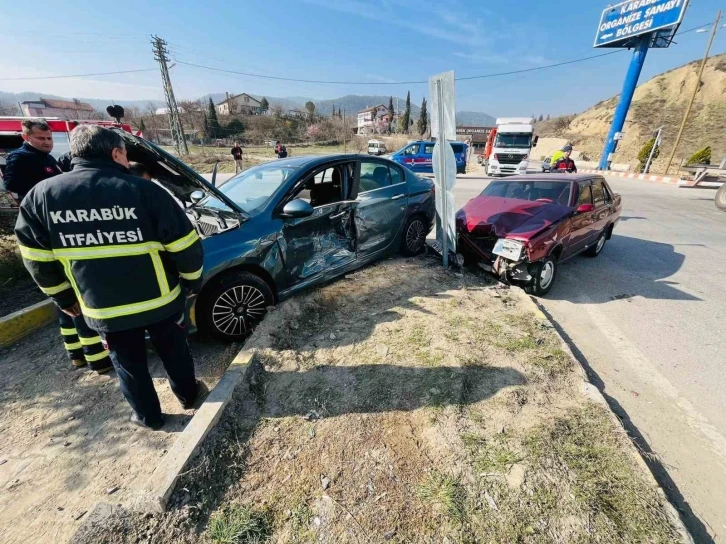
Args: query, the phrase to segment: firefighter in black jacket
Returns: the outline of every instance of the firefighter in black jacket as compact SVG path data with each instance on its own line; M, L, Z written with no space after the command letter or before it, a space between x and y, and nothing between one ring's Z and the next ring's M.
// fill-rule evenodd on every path
M83 315L91 328L99 332L116 356L114 361L123 394L133 409L131 422L154 429L164 425L160 406L147 365L145 331L149 332L151 340L164 365L171 388L185 409L194 406L203 388L195 378L193 361L184 330L185 299L196 294L201 284L203 252L200 240L185 213L163 189L130 173L123 139L119 132L93 125L81 125L71 132L72 171L40 183L31 190L22 203L15 231L25 265L38 285L69 315Z
M6 188L17 202L21 202L26 194L38 183L61 173L62 169L50 153L53 149L52 133L48 124L42 119L27 119L22 122L24 146L8 155L4 181ZM111 370L112 364L108 352L102 344L98 333L88 327L82 316L73 317L58 310L61 335L71 363L76 368L84 367L88 364L91 369L103 374Z

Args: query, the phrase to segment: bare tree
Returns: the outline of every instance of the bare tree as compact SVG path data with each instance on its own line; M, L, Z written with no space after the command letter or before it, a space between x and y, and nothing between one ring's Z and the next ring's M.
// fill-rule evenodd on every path
M18 116L22 114L18 105L14 103L8 102L0 102L0 115L13 116Z

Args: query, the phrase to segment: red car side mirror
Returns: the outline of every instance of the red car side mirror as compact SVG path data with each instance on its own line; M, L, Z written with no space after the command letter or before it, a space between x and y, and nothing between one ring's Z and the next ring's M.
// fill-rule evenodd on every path
M593 204L582 204L576 208L576 213L586 213L591 212L595 209Z

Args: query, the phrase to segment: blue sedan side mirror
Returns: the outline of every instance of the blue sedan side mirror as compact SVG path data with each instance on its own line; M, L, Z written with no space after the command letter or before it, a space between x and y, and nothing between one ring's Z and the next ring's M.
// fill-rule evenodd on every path
M297 218L302 218L311 216L313 214L314 210L310 203L301 199L296 199L287 203L284 207L282 213L282 217Z

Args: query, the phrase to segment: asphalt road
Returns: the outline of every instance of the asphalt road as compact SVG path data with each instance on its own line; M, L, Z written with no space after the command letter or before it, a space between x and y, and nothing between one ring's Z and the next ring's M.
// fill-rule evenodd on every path
M578 257L560 266L554 288L541 303L574 346L576 354L590 369L591 376L644 450L654 452L658 458L648 463L682 513L697 542L726 542L726 348L726 215L714 208L714 190L686 189L650 182L610 178L610 185L623 196L622 221L598 259ZM459 178L455 192L457 208L479 193L489 181Z

